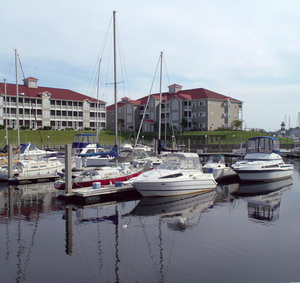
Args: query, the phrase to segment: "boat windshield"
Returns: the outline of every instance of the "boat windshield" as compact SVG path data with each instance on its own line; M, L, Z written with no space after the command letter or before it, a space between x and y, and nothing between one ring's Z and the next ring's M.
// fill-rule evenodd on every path
M184 155L176 154L170 154L166 156L166 161L161 164L156 168L158 169L179 170L199 170L201 169L201 165L199 159L200 158L196 156L194 157L188 157Z
M279 152L279 146L280 148L279 142L280 141L276 139L272 139L271 137L259 137L255 138L252 138L248 140L247 145L247 153L261 152L268 153L275 152Z
M215 164L224 163L225 165L225 160L224 155L216 154L218 155L211 155L209 159L206 164L213 164L211 163Z

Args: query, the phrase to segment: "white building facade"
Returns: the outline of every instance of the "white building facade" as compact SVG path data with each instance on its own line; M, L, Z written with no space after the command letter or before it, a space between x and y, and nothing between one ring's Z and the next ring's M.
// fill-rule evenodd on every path
M37 83L37 79L31 77L24 79L24 85L18 85L18 96L17 89L15 84L8 84L0 83L0 124L12 129L16 129L17 123L21 127L31 129L40 129L46 127L50 127L55 130L61 130L69 128L76 130L80 130L89 128L94 130L98 126L99 129L106 129L106 103L73 91L65 89L46 87L39 87Z

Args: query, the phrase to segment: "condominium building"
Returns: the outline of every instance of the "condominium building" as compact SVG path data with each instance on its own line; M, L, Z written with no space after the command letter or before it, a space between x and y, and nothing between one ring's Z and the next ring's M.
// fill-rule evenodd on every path
M202 88L183 90L181 85L173 84L168 87L169 91L161 94L157 93L134 100L125 97L117 104L119 129L126 131L136 130L139 128L144 114L142 129L143 132L153 132L158 130L159 116L159 111L161 114L161 129L173 127L172 128L182 132L196 130L214 130L220 128L230 128L234 120L242 120L243 116L242 106L243 102L239 100ZM107 128L114 130L114 121L115 105L111 105L107 107ZM160 100L161 98L161 111L159 110Z
M18 86L18 96L16 84L0 83L0 125L6 125L10 128L15 129L16 125L23 126L30 129L37 129L45 127L51 127L52 129L59 130L70 128L77 130L88 128L94 129L98 126L101 130L106 128L106 103L104 102L71 90L65 89L38 86L38 79L30 77L23 80L24 84Z

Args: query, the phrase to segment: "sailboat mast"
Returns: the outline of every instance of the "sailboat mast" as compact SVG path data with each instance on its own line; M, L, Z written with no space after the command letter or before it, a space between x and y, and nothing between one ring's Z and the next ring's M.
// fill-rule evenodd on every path
M113 11L113 35L114 53L114 93L115 111L115 145L118 145L118 119L117 98L117 81L116 62L116 34L115 19L115 15L116 11Z
M6 137L5 142L6 140L6 144L7 146L9 141L8 132L8 121L7 106L7 90L6 79L4 79L4 85L5 101L5 121L6 119L5 125Z
M159 114L158 127L159 125L158 130L158 141L160 144L161 136L161 117L162 101L162 64L163 52L161 52L160 59L160 88L159 105Z
M18 136L17 142L18 142L17 146L20 147L20 137L19 120L19 97L18 80L18 58L17 49L15 49L15 64L16 82L16 107L17 105L16 114L16 125L15 123L17 130L17 138Z
M96 127L96 138L97 144L98 146L99 140L99 92L100 76L100 68L101 58L99 61L98 68L97 85L97 111L96 124L97 122Z

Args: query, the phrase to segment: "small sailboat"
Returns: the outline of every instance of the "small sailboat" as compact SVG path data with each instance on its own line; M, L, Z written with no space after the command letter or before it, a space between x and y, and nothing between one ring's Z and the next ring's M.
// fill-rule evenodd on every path
M224 155L218 154L212 154L209 158L209 159L202 168L204 173L212 173L214 177L217 181L229 179L236 177L237 177L237 173L230 167L226 165Z

